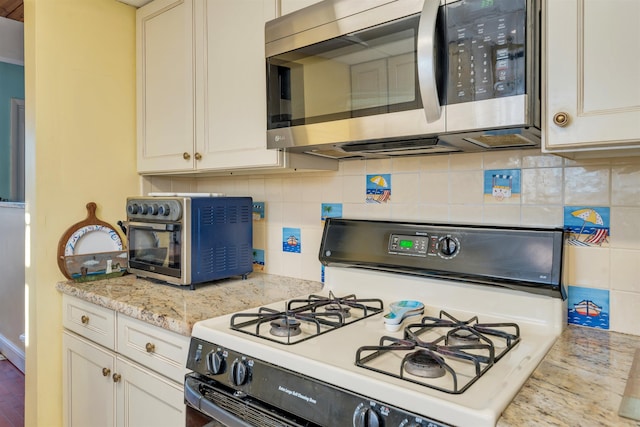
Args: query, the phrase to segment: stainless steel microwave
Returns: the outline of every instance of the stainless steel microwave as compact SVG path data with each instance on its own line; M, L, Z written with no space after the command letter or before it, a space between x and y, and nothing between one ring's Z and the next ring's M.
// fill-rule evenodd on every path
M540 147L540 3L535 0L325 0L266 23L267 121L267 147L340 159Z
M129 258L127 271L141 277L150 278L177 285L190 286L194 290L196 284L237 276L245 277L253 270L252 227L252 209L253 205L251 197L208 197L178 195L155 197L131 197L127 199L127 235Z

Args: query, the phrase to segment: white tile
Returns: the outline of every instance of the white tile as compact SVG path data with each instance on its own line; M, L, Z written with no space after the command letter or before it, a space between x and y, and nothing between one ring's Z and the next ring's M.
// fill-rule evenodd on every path
M414 203L410 203L402 204L394 202L391 207L391 215L390 219L396 221L401 221L405 220L412 221L423 221L423 216L424 206L420 206Z
M416 172L420 171L421 167L421 157L417 156L410 156L406 157L400 157L392 159L392 173L403 172Z
M323 177L310 177L302 176L300 179L300 187L302 194L302 202L308 202L312 201L315 202L320 202L322 199L322 193Z
M418 201L421 203L434 204L445 204L449 203L449 196L450 192L449 187L449 180L450 174L447 172L442 172L426 173L424 172L420 174L419 195Z
M483 206L479 204L473 205L461 205L451 204L449 207L449 220L453 223L481 223L483 216Z
M279 251L275 250L271 250L265 251L265 273L277 275L283 275L283 268L282 270L283 262L283 253L280 247Z
M618 332L636 335L640 335L640 313L638 309L640 306L640 293L636 293L619 291L611 291L610 296L610 330Z
M343 203L343 218L361 219L365 219L369 218L368 213L368 205L364 201L357 203Z
M283 189L282 178L277 177L265 178L265 196L266 200L270 201L279 202L283 201Z
M321 203L317 202L307 202L301 204L301 216L300 223L302 227L315 227L319 226L322 222L321 218L322 212L322 207Z
M448 171L449 169L450 155L435 155L431 156L427 156L419 157L420 161L420 170L428 172L441 171Z
M418 173L403 173L393 174L392 179L391 198L394 203L416 203L420 196L420 177Z
M356 176L343 176L343 203L352 203L363 202L366 198L366 175L360 175Z
M610 200L609 188L610 184L610 172L608 168L588 167L566 167L564 173L564 185L565 205L575 205L604 206L608 205Z
M171 177L161 176L155 176L151 179L149 192L171 192L171 183L172 181Z
M603 289L609 289L610 277L610 259L609 248L593 247L582 247L569 245L565 245L565 263L563 267L565 275L565 284L573 286L578 286Z
M391 173L392 169L392 159L370 159L366 161L366 174L386 174Z
M282 202L282 223L284 227L297 228L301 227L302 215L302 202Z
M482 204L484 199L483 172L481 171L467 171L465 172L452 172L449 177L450 181L450 199L451 204Z
M612 187L611 202L612 206L640 206L640 165L626 165L624 166L616 166L612 168L611 173Z
M562 204L563 198L563 172L562 168L540 168L536 169L524 169L521 171L522 181L521 190L522 204L528 204L547 205Z
M611 288L615 290L630 291L640 293L640 250L615 249L611 248L610 252L611 262Z
M318 254L304 254L303 252L301 262L301 274L300 278L306 280L321 281L321 264L318 258Z
M640 249L640 208L628 207L612 207L610 211L611 215L610 222L610 243L611 247L633 249Z
M522 164L522 152L518 150L503 150L505 151L485 152L483 155L483 167L485 170L498 169L512 169L521 168Z
M301 184L300 177L297 175L290 177L282 179L282 200L286 202L301 202L303 198L302 196L303 190Z
M282 257L282 275L289 277L300 278L302 277L302 255L299 253L295 253L283 252Z
M521 216L522 225L529 226L541 226L562 227L564 220L563 206L544 206L522 205Z
M248 190L249 194L253 199L255 201L264 201L266 196L265 191L265 185L264 178L260 178L252 179L250 177L248 184Z
M301 251L304 254L309 254L313 255L317 258L319 250L322 237L323 229L320 225L320 221L318 221L317 226L303 227L301 231L302 244Z
M339 162L339 171L343 176L354 175L364 175L366 170L366 160L346 160Z
M445 204L440 205L426 204L422 204L417 206L418 214L418 220L428 222L430 221L437 222L445 222L449 221L449 205Z
M454 171L469 170L475 170L483 168L483 153L467 153L465 154L457 154L449 156L449 164L450 170Z
M486 204L483 208L483 218L482 222L486 224L505 225L520 225L521 221L521 209L519 205L494 205Z
M367 218L371 219L386 220L391 218L391 209L392 203L384 203L380 204L366 204Z
M344 180L342 176L336 175L331 176L326 176L321 178L321 197L320 201L323 203L342 203L343 199L343 194Z
M559 167L564 164L564 160L562 157L550 154L542 154L533 150L526 150L526 152L523 152L522 161L522 168L549 167Z
M283 222L283 202L267 201L265 204L265 219L269 225L274 226Z

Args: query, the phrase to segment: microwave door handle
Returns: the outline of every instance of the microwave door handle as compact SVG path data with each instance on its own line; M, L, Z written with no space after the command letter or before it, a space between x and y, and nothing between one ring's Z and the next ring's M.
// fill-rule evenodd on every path
M419 21L417 39L417 59L418 77L420 94L425 112L427 122L432 123L440 119L442 109L439 100L436 78L435 61L435 45L436 23L440 4L440 0L425 0Z

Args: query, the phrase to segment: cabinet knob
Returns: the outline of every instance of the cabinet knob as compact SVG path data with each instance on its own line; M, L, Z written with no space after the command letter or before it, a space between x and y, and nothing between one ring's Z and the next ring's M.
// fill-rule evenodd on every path
M103 368L102 371L102 373L104 377L108 377L109 376L111 372L109 368Z
M151 353L155 352L155 345L152 343L146 343L145 348L147 352L147 353Z
M186 160L190 160L191 156L189 153L185 152L183 154L183 159Z
M89 322L89 317L85 315L83 315L82 314L81 319L82 324L87 325Z
M112 377L113 378L113 382L117 383L120 382L121 378L121 375L117 373L114 373Z
M200 160L202 159L202 155L200 153L196 152L194 156L196 160Z
M569 123L569 114L565 112L558 112L560 113L556 113L553 117L553 120L554 124L560 127L564 127L568 125Z

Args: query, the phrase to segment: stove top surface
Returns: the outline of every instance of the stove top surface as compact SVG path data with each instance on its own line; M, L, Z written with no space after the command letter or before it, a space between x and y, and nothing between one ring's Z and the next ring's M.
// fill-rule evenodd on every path
M383 305L383 310L373 310L365 316L358 315L345 325L290 345L290 337L271 339L254 336L238 326L244 323L245 315L251 319L256 309L199 322L194 325L193 336L248 356L377 400L454 425L494 425L501 413L518 391L560 334L566 321L566 303L560 299L512 290L352 268L328 267L326 271L327 284L322 295L354 295L358 297L379 299ZM497 324L506 326L493 326L502 336L494 340L494 350L489 350L484 341L455 343L454 350L462 352L462 357L443 356L447 361L444 374L433 378L425 378L424 373L404 368L407 356L416 352L416 348L381 351L378 347L407 342L407 329L428 345L423 353L442 347L447 333L441 327L406 326L420 324L425 315L427 324L441 318L450 323L455 319L471 325ZM408 318L397 332L391 332L385 326L384 317L392 303L401 300L419 301L424 304L424 314ZM266 307L278 312L290 308L288 300ZM458 325L465 335L475 335L472 329ZM270 334L270 319L268 325L257 327ZM419 356L418 371L423 368L422 361ZM244 325L255 332L256 325ZM448 371L449 367L458 373L454 376ZM299 300L306 301L307 295Z

